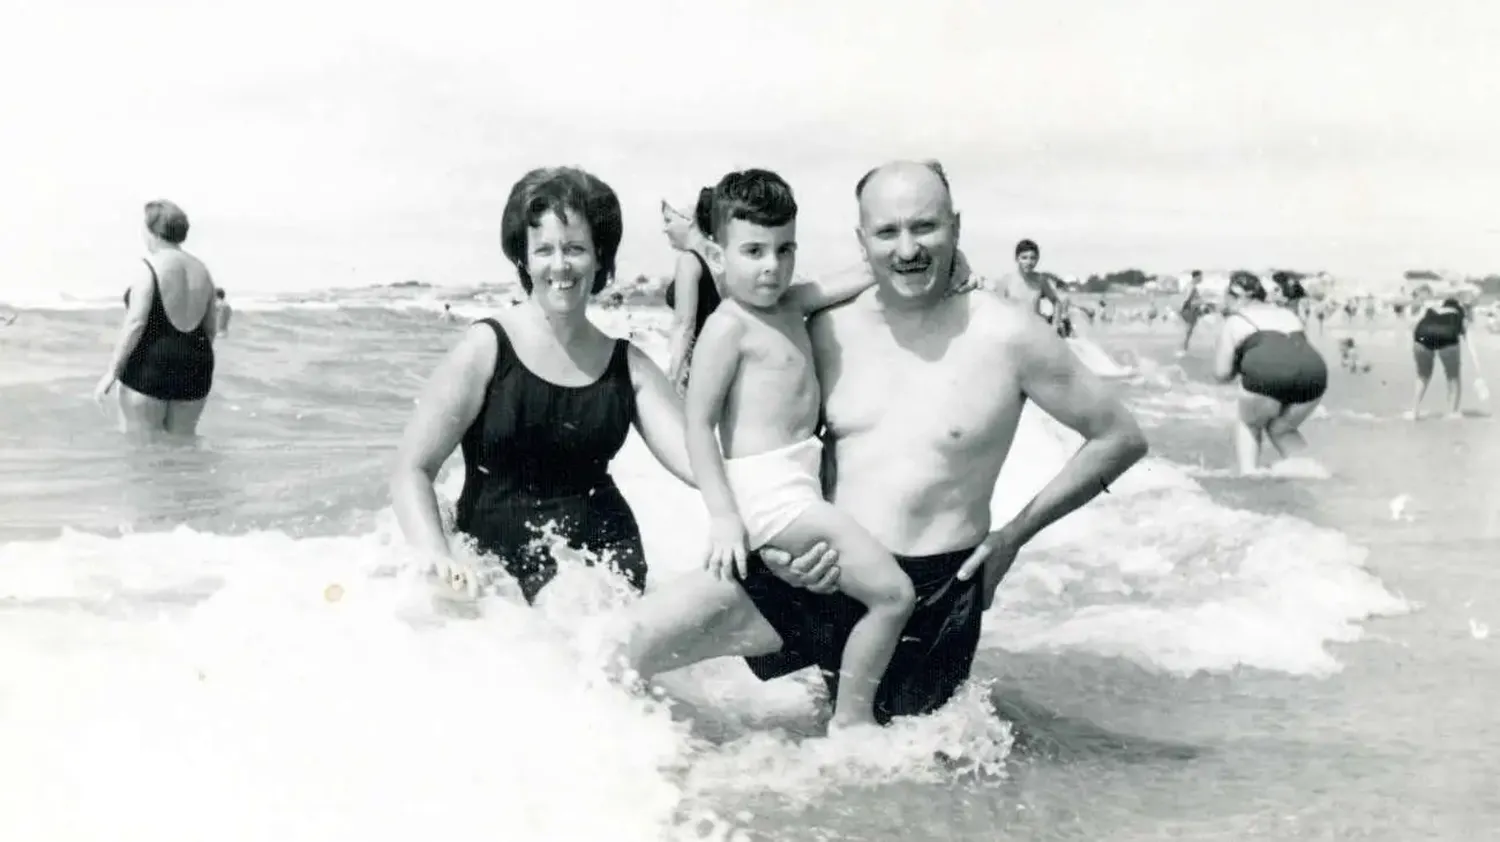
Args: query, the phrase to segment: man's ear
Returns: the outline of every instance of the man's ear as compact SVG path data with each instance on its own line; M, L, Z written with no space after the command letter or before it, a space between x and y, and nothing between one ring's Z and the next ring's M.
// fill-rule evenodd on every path
M853 230L860 250L861 257L868 267L870 261L870 257L866 247L862 228L858 226Z

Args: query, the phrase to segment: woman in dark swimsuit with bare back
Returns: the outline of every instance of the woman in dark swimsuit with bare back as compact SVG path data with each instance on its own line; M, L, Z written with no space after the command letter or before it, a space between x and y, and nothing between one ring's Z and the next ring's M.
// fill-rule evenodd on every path
M95 399L101 402L118 383L121 420L125 432L193 436L212 386L215 360L213 346L217 324L214 281L204 263L180 248L190 228L186 214L177 205L161 199L145 205L145 243L149 253L125 297L126 315L109 368L95 389Z

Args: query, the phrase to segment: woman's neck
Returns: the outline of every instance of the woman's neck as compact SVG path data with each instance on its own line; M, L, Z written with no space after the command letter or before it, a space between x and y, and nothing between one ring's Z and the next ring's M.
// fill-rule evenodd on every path
M582 307L575 311L560 313L546 310L533 297L526 300L526 304L532 312L533 318L547 329L561 344L568 345L598 330L587 317L586 306Z
M682 247L682 251L695 252L702 255L705 247L708 241L706 236L694 226L684 237L684 241Z

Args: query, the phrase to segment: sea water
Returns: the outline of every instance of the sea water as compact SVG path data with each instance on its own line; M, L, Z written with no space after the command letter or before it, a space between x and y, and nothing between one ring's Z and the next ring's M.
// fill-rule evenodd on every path
M388 506L389 459L423 382L469 320L508 305L509 294L465 296L449 323L433 290L402 289L239 300L196 446L129 446L88 395L107 361L122 316L117 305L79 301L26 310L0 337L0 839L15 840L626 840L1483 839L1500 826L1500 718L1494 715L1500 665L1490 627L1500 621L1500 438L1484 409L1460 420L1403 421L1412 382L1409 335L1398 325L1333 326L1313 339L1333 361L1336 336L1358 335L1370 373L1334 372L1325 405L1306 426L1311 458L1250 478L1235 477L1229 429L1234 393L1207 377L1213 322L1184 359L1175 356L1180 326L1097 325L1084 340L1129 375L1112 380L1147 430L1153 453L1096 502L1045 532L1024 550L990 610L972 685L944 710L855 745L816 738L823 693L809 674L761 684L738 661L713 662L664 678L664 697L631 694L597 679L586 655L603 618L631 597L608 575L570 563L534 610L499 595L474 606L450 606L408 562ZM633 435L613 469L643 528L654 584L692 571L706 536L699 498L666 474ZM1079 438L1029 407L993 503L998 519L1020 508L1076 448ZM600 324L664 359L666 312L645 308L597 312ZM437 484L445 506L456 498L463 473L456 453Z

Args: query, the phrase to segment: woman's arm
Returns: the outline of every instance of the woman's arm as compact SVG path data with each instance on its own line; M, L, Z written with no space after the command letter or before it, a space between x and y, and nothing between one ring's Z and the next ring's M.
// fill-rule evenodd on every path
M699 296L699 286L703 270L702 264L692 252L679 252L673 279L674 301L674 319L669 338L668 375L670 382L679 383L689 348L696 330L696 314Z
M696 488L685 442L685 426L683 406L676 392L661 371L645 352L632 344L629 348L628 360L636 399L634 426L652 454L669 473L691 487Z
M499 346L490 326L478 324L471 326L457 346L442 360L428 381L409 420L397 452L390 479L393 509L407 544L439 560L450 554L433 485L439 471L481 410Z
M103 380L111 385L117 380L129 357L136 347L144 331L155 293L154 276L144 263L139 269L130 287L124 320L112 357Z
M1232 381L1236 375L1235 366L1236 352L1240 343L1239 331L1235 328L1233 315L1225 318L1221 330L1215 352L1213 374L1219 382L1224 383Z
M201 322L211 345L215 343L218 335L218 307L216 295L211 292L208 304ZM210 278L210 290L216 289Z

